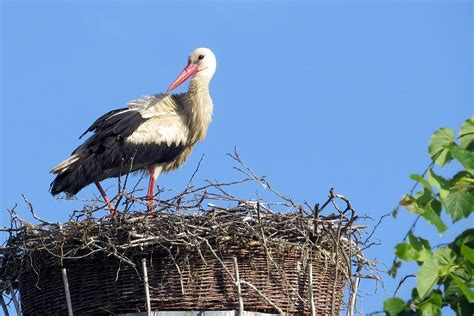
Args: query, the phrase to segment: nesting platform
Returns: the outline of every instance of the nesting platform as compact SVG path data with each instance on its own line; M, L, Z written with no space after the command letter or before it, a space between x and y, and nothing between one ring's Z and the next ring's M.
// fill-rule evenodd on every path
M19 289L22 315L68 315L68 305L73 315L139 315L148 311L160 312L183 311L203 311L228 313L232 311L295 315L338 315L343 305L344 286L351 283L353 259L361 255L352 237L356 230L353 226L354 217L346 218L342 213L328 218L320 217L301 207L285 213L274 212L260 203L239 203L237 207L229 208L213 206L206 210L186 212L123 213L113 218L77 218L61 225L47 222L23 227L11 236L0 258L3 285L8 283Z

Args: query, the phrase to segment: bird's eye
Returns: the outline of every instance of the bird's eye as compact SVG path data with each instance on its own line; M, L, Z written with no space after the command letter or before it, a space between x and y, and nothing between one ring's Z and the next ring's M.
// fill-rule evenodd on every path
M198 59L201 60L206 56L204 55L199 55Z

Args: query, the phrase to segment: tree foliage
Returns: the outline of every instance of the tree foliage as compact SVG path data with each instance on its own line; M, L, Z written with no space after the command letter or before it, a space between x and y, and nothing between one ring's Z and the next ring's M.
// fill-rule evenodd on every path
M414 234L413 225L404 241L396 245L395 250L396 258L390 271L391 277L396 277L397 269L405 262L415 261L419 266L416 276L416 288L412 289L412 297L406 301L396 296L384 301L384 310L387 315L441 315L442 307L449 306L458 315L474 315L474 228L467 229L458 236L451 243L434 248L427 240ZM474 116L462 123L457 140L453 129L440 128L431 137L429 148L429 152L432 163L428 169L423 175L414 174L409 177L416 181L421 189L417 193L405 195L399 203L409 211L419 216L436 227L440 235L448 229L448 225L442 219L443 212L449 215L453 223L463 220L468 220L469 215L474 212ZM452 176L446 178L440 175L439 170L452 163L451 170L456 170Z

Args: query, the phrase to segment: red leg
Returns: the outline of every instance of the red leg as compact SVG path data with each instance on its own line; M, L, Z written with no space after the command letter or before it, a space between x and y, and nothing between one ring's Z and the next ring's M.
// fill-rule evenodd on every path
M111 216L115 216L117 213L115 208L112 204L109 198L106 194L104 190L100 184L99 182L95 182L95 184L103 197L105 201L108 205L111 215Z
M155 178L155 167L153 166L149 168L150 177L149 182L147 197L148 204L148 211L150 211L152 210L154 205L153 206L154 191L156 179Z

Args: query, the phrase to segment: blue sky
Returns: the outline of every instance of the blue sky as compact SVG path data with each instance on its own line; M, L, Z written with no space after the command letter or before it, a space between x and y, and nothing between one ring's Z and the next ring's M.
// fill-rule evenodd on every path
M131 99L165 90L185 65L188 53L197 47L210 47L218 58L217 72L211 84L211 93L215 104L214 118L205 142L198 145L188 163L180 171L158 178L159 185L178 191L184 187L201 156L205 155L198 179L234 180L240 176L232 169L233 163L225 155L236 146L244 160L260 175L266 175L275 188L299 201L319 202L324 199L330 187L350 198L358 212L376 218L390 211L413 184L408 177L411 173L421 173L429 163L427 147L431 133L439 127L457 127L473 113L473 10L471 1L267 1L263 2L237 1L226 3L210 1L53 1L3 1L1 9L1 220L3 226L9 221L4 210L18 204L18 211L28 218L27 207L21 203L21 193L26 194L40 215L53 221L65 221L72 209L81 207L77 202L57 200L47 192L53 177L47 172L80 144L78 137L100 114L125 105ZM386 220L377 234L383 245L367 251L367 255L390 266L395 244L401 240L414 217L403 210L397 221ZM364 312L380 310L387 294L368 280L362 284L365 295L360 303ZM466 224L450 229L441 239L430 226L420 225L419 230L436 245L449 240L464 228ZM92 185L79 193L83 199L98 194ZM397 282L384 276L387 291L391 294ZM242 198L256 197L254 191L242 191ZM115 185L110 180L105 187Z

